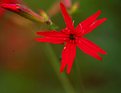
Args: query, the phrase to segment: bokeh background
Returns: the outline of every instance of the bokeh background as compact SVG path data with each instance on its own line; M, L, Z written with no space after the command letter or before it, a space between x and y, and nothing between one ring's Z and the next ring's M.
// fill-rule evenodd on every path
M85 54L77 48L77 53L75 61L72 69L69 75L64 72L62 75L59 71L61 55L61 52L63 48L63 45L55 45L44 43L39 43L34 40L36 36L35 32L40 31L46 28L46 25L41 25L37 23L33 22L13 13L7 11L4 16L0 17L0 93L121 93L121 0L72 0L72 2L78 1L80 6L76 12L71 15L74 18L75 26L81 21L82 21L94 13L98 10L102 10L102 13L100 17L106 17L109 19L105 23L100 26L91 33L85 36L89 39L94 42L105 50L106 50L108 54L103 56L103 61L99 61ZM58 0L23 0L24 4L28 6L37 13L41 9L48 11L53 5ZM54 23L59 26L59 30L65 27L65 25L61 14L59 13L50 18Z

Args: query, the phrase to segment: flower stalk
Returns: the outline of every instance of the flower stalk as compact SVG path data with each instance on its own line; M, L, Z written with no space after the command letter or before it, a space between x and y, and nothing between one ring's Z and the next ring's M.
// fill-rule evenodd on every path
M68 78L66 73L60 73L62 74L58 73L59 71L60 64L58 63L59 61L57 57L53 51L53 47L52 49L51 45L47 44L43 46L42 47L46 55L47 52L49 54L47 55L51 62L50 62L57 76L60 81L60 83L61 83L63 88L64 88L66 93L76 93L75 89L74 88L70 82Z

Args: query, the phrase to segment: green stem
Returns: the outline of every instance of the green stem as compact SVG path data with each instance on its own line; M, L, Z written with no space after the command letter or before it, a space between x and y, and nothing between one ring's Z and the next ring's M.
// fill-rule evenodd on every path
M78 63L79 61L77 57L75 61L77 73L77 79L80 80L79 84L81 88L81 93L85 93L84 90L85 92L85 88L83 84L82 77L81 79L82 75L80 69L80 65L79 64L81 63Z
M51 62L52 60L51 65L53 66L54 70L62 85L66 92L67 93L76 93L74 90L74 89L67 76L65 73L60 73L59 68L60 68L59 61L54 52L53 51L52 47L48 44L47 43L44 47L44 52L47 53L48 57L48 59L49 57Z

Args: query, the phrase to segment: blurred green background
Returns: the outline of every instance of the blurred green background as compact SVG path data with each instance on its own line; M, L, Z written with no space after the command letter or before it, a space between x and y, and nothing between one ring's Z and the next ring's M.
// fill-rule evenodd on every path
M0 93L121 93L121 35L121 0L71 0L74 2L78 1L80 5L79 9L72 15L74 21L76 26L80 21L82 21L94 13L98 10L102 10L102 13L100 17L105 17L109 19L94 31L86 36L89 39L94 42L102 48L107 51L108 54L103 56L103 61L99 61L83 53L81 50L77 49L77 53L75 61L70 74L66 74L65 72L61 74L59 71L60 63L61 52L63 48L63 45L55 45L44 43L38 43L33 39L38 36L34 33L43 29L44 29L45 25L41 25L30 21L20 16L10 12L6 12L5 16L0 19ZM41 9L48 11L53 5L56 0L23 0L25 4L33 10L37 12ZM65 27L65 25L61 14L59 13L51 18L54 23L59 26L59 30Z

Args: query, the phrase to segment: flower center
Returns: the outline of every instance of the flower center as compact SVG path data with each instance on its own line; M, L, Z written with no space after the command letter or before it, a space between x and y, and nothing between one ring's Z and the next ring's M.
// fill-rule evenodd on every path
M75 38L74 34L70 34L69 37L69 39L74 40L75 40Z

